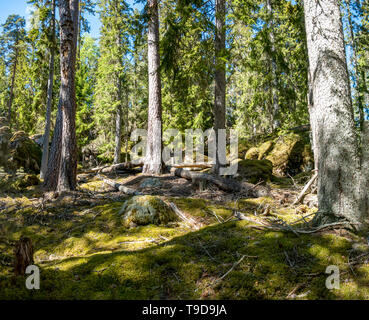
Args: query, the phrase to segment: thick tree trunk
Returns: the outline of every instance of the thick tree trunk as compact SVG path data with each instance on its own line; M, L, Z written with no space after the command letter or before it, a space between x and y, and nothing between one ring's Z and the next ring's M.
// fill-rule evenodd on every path
M61 153L60 168L58 180L57 190L60 191L74 190L76 188L77 156L76 131L75 125L76 109L75 78L76 54L78 27L79 5L79 0L64 0L60 2L60 34L61 42L60 46L61 58L61 76L60 103L62 114L62 134Z
M217 174L219 173L219 168L224 165L219 157L218 130L226 128L226 80L225 70L226 66L222 56L224 55L225 45L225 0L216 0L215 7L216 19L215 23L216 27L215 32L215 80L214 103L214 107L213 111L214 117L214 129L216 133L216 159L213 171Z
M49 153L49 142L51 122L51 114L52 104L53 88L54 70L55 52L54 47L55 43L55 0L52 0L52 16L51 20L52 38L52 44L50 50L49 75L47 93L47 101L45 127L43 139L43 151L41 164L40 177L42 180L45 177L47 169Z
M161 154L162 150L162 120L161 97L160 59L159 58L159 27L158 4L158 0L148 0L148 12L150 17L148 24L148 62L149 84L148 128L145 164L143 168L143 173L156 174L162 174L162 158Z
M366 196L362 190L361 160L359 156L359 150L358 141L355 129L348 72L347 68L343 33L339 2L335 0L304 0L305 20L309 60L310 80L311 84L309 96L311 103L310 115L315 139L315 148L318 160L318 196L320 216L325 220L342 217L361 226L368 213Z

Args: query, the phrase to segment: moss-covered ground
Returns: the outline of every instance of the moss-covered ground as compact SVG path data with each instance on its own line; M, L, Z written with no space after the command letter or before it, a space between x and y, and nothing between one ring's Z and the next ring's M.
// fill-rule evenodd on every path
M122 194L104 189L102 181L87 180L79 185L80 192L50 200L38 186L30 186L20 189L19 184L7 184L13 188L3 188L0 194L0 299L368 299L369 251L363 237L341 229L297 236L293 233L252 227L256 224L248 221L237 221L232 218L234 209L240 210L247 216L254 218L268 210L267 215L290 223L317 210L303 205L295 206L287 205L272 197L253 199L239 198L235 200L202 198L197 192L190 196L160 196L165 202L174 202L179 209L202 225L197 231L180 222L160 226L150 225L126 228L119 213L123 203L130 198ZM35 249L35 263L41 270L40 290L26 290L24 277L12 277L13 246L22 234L32 238ZM328 290L325 285L326 277L325 271L328 265L337 265L340 270L340 289ZM291 180L281 179L271 183L273 189L286 190L293 187Z

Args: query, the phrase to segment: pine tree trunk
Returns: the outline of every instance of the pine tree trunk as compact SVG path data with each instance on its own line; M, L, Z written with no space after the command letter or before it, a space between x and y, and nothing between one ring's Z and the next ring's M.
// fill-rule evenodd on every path
M55 52L54 47L55 43L55 0L52 0L52 16L51 20L52 38L52 44L50 50L49 74L47 94L47 100L45 128L43 139L43 151L41 164L40 177L43 180L46 174L49 154L49 142L51 122L51 116L52 102L53 90L54 68Z
M14 89L16 73L18 60L18 50L16 47L15 51L15 55L13 68L11 81L10 92L8 103L8 119L9 127L11 127L11 116L12 106L14 95Z
M47 168L45 177L44 178L44 185L45 189L51 191L55 191L57 187L58 180L60 168L61 150L62 118L62 114L60 106L60 100L59 102L58 111L54 129L52 142L50 147L50 151Z
M57 190L62 191L75 190L76 186L77 160L76 127L75 129L76 107L75 78L76 56L78 28L79 4L79 0L64 0L60 2L60 34L61 42L60 46L61 50L61 76L60 103L62 114L62 130L61 153L60 168L58 180Z
M121 88L121 84L119 78L118 81L118 88L119 93L118 94L119 98L118 98L120 103L117 107L116 114L115 135L115 143L114 160L114 164L117 164L121 162L121 145L122 125L122 105L121 100L122 102L121 95L122 97Z
M159 25L158 4L158 0L148 0L148 11L149 15L148 30L148 62L149 84L148 128L147 141L147 147L144 167L143 168L143 173L156 174L162 174L162 158L161 154L162 150L162 120L161 97L160 59L159 54Z
M216 17L215 26L216 24L215 37L215 75L214 108L213 112L214 116L214 129L216 133L216 161L215 165L213 169L214 173L218 174L220 166L224 165L219 158L218 129L226 129L226 121L225 117L226 111L226 86L225 63L221 56L224 55L225 45L225 0L216 0L215 9Z
M270 60L271 58L272 80L271 90L272 92L272 127L273 131L277 129L280 125L279 116L279 112L280 106L279 108L278 90L278 86L277 69L275 43L274 29L273 14L273 9L271 0L267 0L267 9L269 17L268 26L269 24L269 36L271 47L271 53Z
M354 120L346 58L343 31L339 3L335 0L304 0L305 22L309 60L310 82L309 97L311 101L310 115L312 128L316 139L315 145L318 161L318 198L320 215L316 222L321 222L342 217L361 226L368 213L366 196L362 191L362 183L361 160L359 154L359 147L354 125Z

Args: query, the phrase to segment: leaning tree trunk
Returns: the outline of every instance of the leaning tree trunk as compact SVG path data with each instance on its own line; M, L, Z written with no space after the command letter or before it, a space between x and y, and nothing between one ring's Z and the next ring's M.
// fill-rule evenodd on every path
M51 121L51 116L52 102L53 90L54 68L55 52L54 48L55 42L55 0L52 0L52 16L51 20L52 38L52 44L50 50L49 75L47 93L47 103L46 114L45 129L43 139L43 149L41 165L40 176L41 179L44 179L47 169L49 153L49 144Z
M162 159L161 155L162 149L162 120L161 97L160 59L159 54L159 27L158 4L158 0L148 0L148 11L149 15L148 30L148 62L149 84L148 128L145 163L143 169L143 173L156 174L162 174Z
M218 175L220 166L224 164L219 157L218 129L225 129L226 125L225 121L226 107L226 85L225 64L222 55L224 55L225 45L225 0L216 0L215 8L216 18L215 25L216 23L215 36L215 76L214 107L213 111L214 115L214 129L216 133L216 156L214 169L212 170Z
M344 218L361 226L368 213L366 196L363 190L363 186L368 184L362 178L361 168L367 161L361 162L358 141L355 128L348 73L346 61L344 38L339 4L338 0L304 0L305 20L309 61L310 82L309 95L311 105L310 116L316 140L315 145L318 161L318 197L320 217L325 221L340 218ZM318 217L317 222L323 222Z
M76 130L75 126L76 108L75 79L76 51L78 24L79 0L64 0L60 2L60 36L61 40L60 48L61 56L60 65L61 69L60 106L62 114L61 156L59 165L60 169L58 178L57 191L75 190L76 186L77 158Z

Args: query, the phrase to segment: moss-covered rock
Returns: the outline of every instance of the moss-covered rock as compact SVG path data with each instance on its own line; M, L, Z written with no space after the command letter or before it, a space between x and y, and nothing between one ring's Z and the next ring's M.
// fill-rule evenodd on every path
M10 140L11 137L10 128L6 126L2 126L1 128L0 126L0 166L8 167L7 166L9 156Z
M290 133L282 136L277 139L273 148L266 158L266 159L271 161L273 164L273 172L278 175L293 175L297 174L302 171L303 161L304 161L303 154L305 148L306 142L304 138L300 135L294 133Z
M244 160L238 159L238 170L239 178L244 179L252 183L256 183L260 181L269 181L272 175L273 168L273 164L268 160L252 160L248 159Z
M17 187L21 189L26 188L30 186L38 185L40 182L40 181L37 175L33 174L26 174L15 182L15 187Z
M264 141L258 145L248 149L245 156L245 160L263 160L265 159L271 161L273 165L273 173L279 176L295 175L301 172L313 170L314 159L309 137L309 131L304 130L300 132L292 132L276 137L266 137Z
M254 160L258 159L259 155L259 149L257 147L253 147L251 148L246 152L245 159L248 160Z
M10 163L17 168L23 167L26 172L38 173L40 169L42 155L42 151L40 147L32 140L28 137L26 133L22 131L19 131L14 134L10 140L10 156L11 154Z
M121 209L119 213L123 214L123 224L128 227L138 225L149 225L147 224L163 225L167 224L171 222L177 221L177 217L173 210L163 201L159 197L144 195L146 196L135 196L125 202Z

